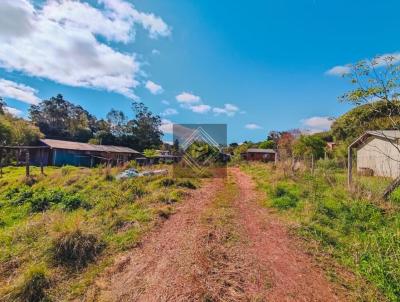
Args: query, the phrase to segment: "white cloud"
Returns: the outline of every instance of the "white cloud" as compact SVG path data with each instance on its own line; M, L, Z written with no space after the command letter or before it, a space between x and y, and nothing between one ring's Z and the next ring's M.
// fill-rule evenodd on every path
M349 66L335 66L326 72L327 75L340 76L342 76L350 73L351 71L351 67Z
M37 92L34 88L21 84L11 81L3 79L0 78L0 96L6 98L12 98L28 104L38 104L41 100L36 96Z
M173 132L173 122L171 120L167 119L162 119L160 129L164 134L172 134Z
M201 99L200 97L190 93L186 92L182 92L182 93L176 96L176 100L181 103L184 104L191 104L198 103L202 100Z
M203 113L201 114L209 112L211 110L211 106L203 104L198 104L200 105L191 105L187 108L196 113Z
M164 110L161 114L163 116L167 116L174 115L178 114L178 111L176 109L172 108L168 108Z
M329 117L325 117L315 116L301 121L304 126L309 128L308 131L312 132L312 133L325 131L330 129L331 126L334 120L333 118Z
M254 123L248 123L250 124L246 124L245 127L246 129L253 130L261 129L263 128L259 125Z
M166 100L162 100L161 103L165 105L170 105L170 102Z
M163 93L164 90L163 90L162 86L157 84L150 80L146 82L145 86L153 95L157 95Z
M20 71L29 75L49 79L66 85L101 89L119 93L131 98L135 98L134 89L138 84L137 77L141 75L140 66L134 54L123 53L98 40L98 36L102 36L108 41L127 43L133 41L135 34L135 24L139 24L149 32L150 37L166 36L170 34L170 30L163 20L152 14L148 14L137 11L130 3L120 0L98 0L105 7L102 9L92 6L85 2L61 0L55 1L48 1L41 7L35 7L27 0L1 0L0 5L0 67L10 70Z
M106 8L111 9L111 15L115 17L124 18L129 22L131 22L139 24L149 31L150 38L156 38L159 36L169 36L171 32L171 28L160 18L151 13L145 13L137 11L132 4L122 0L99 0L99 2L104 4Z
M215 107L211 110L215 113L215 115L225 114L228 116L234 116L239 110L239 109L236 105L230 104L224 104L224 107L222 108Z
M16 116L18 117L22 115L22 111L18 109L11 107L7 107L9 106L5 107L5 111L11 114L12 115Z
M153 49L152 52L153 55L160 55L160 51L156 49Z

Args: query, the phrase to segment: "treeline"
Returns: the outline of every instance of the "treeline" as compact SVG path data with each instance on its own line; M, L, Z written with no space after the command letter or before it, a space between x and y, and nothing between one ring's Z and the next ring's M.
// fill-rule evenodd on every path
M133 119L128 119L124 112L113 109L108 113L105 119L98 119L82 107L65 100L61 94L48 100L44 100L37 105L32 105L29 110L29 121L14 117L5 112L5 104L2 100L0 110L1 118L0 133L1 144L13 144L17 145L28 144L33 144L41 137L82 142L88 142L94 144L127 146L142 152L145 148L158 148L162 143L161 139L162 133L160 130L161 122L161 118L150 111L143 103L137 102L132 102ZM30 139L17 139L13 138L14 129L7 124L11 124L14 126L19 123L25 125L22 130L28 129L36 135L30 134ZM11 131L11 136L7 133ZM7 139L1 139L3 136Z
M21 118L18 118L6 112L6 105L4 101L0 97L0 145L29 145L38 141L43 135L37 126L30 122Z
M400 102L396 101L387 102L381 101L377 101L367 104L359 105L338 118L334 121L329 131L312 134L305 134L297 129L286 131L273 131L269 133L266 140L259 142L246 141L240 145L236 143L230 144L227 151L232 154L239 156L249 148L253 148L272 149L277 150L281 159L292 158L292 157L299 158L311 157L311 154L316 160L326 156L337 159L345 163L347 156L347 148L351 142L368 130L400 130ZM334 143L334 148L328 148L327 146L328 141Z

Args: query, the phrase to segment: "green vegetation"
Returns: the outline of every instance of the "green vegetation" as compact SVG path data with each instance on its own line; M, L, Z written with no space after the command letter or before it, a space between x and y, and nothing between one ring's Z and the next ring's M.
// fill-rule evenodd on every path
M3 176L0 180L0 301L27 301L66 300L81 296L88 288L99 273L112 263L115 254L135 246L144 232L148 231L160 219L167 219L174 211L174 204L182 199L186 194L186 190L198 187L197 180L175 179L164 176L145 177L116 181L115 176L122 168L107 168L101 167L90 169L67 166L61 168L45 167L46 176L39 176L39 168L32 167L33 181L27 186L23 167L5 167Z
M265 207L274 208L282 218L296 222L298 235L302 237L312 246L309 251L316 251L320 260L323 255L328 255L329 259L334 259L367 281L351 285L357 293L357 300L364 301L400 301L400 202L400 188L393 193L389 202L382 201L378 198L390 180L381 178L367 177L360 177L353 192L348 192L346 188L346 179L345 172L337 167L333 160L322 160L317 163L317 167L313 174L305 170L289 173L282 162L279 166L260 164L242 165L242 169L253 176L260 190L266 193L264 203ZM331 273L333 278L339 278L340 273ZM317 242L317 247L311 242Z

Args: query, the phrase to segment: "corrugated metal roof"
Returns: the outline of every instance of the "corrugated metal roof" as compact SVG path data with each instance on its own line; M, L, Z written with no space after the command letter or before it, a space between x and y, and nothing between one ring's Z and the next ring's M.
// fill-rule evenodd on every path
M366 140L372 136L379 137L388 140L395 140L400 139L400 131L398 130L376 130L372 131L367 131L358 138L352 143L349 146L349 148L355 147L365 143Z
M246 151L252 153L277 153L272 149L262 149L254 148L250 148Z
M366 133L370 135L378 136L390 139L396 139L400 138L400 131L398 130L377 130L373 131L367 131Z
M101 145L96 145L85 143L76 142L59 140L47 139L41 139L40 141L51 148L58 149L74 150L85 151L90 151L120 153L131 153L140 154L139 152L130 148L126 147L117 146Z

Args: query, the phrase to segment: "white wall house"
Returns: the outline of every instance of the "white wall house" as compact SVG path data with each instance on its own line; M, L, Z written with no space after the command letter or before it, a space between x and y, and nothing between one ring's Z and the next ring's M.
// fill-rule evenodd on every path
M369 131L365 133L359 138L351 144L351 148L356 148L357 162L357 170L360 171L366 168L373 170L375 176L379 176L395 178L400 177L400 131L394 130L385 130L381 131Z

